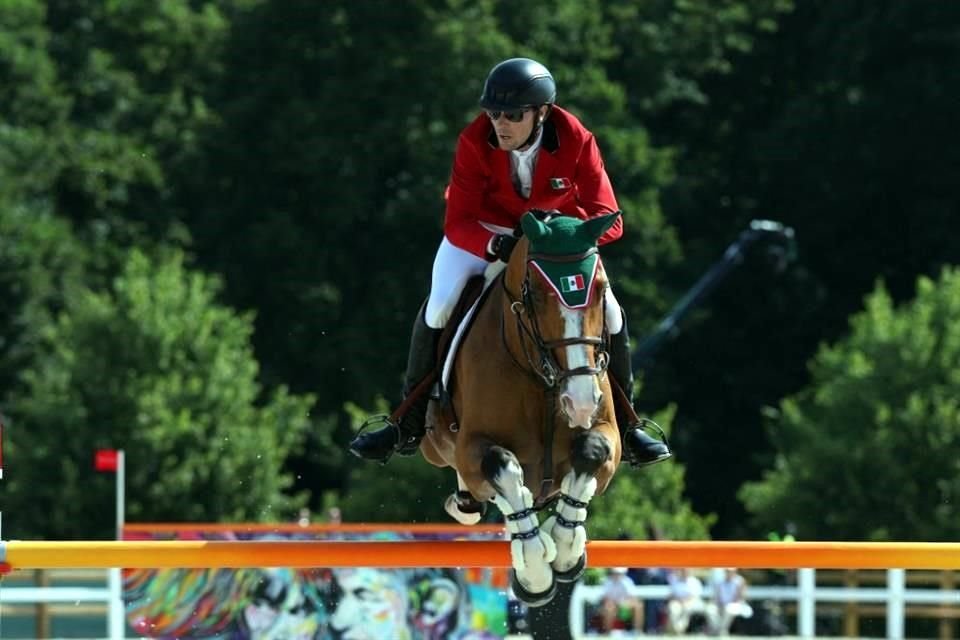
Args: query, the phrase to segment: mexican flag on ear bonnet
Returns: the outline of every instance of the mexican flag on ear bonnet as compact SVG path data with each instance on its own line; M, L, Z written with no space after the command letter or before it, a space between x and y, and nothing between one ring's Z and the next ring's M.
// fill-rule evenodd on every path
M572 309L582 308L590 304L594 280L598 271L600 262L596 249L598 240L616 221L621 212L617 212L585 220L560 215L543 223L530 213L523 216L521 226L530 243L528 263L556 293L562 304Z

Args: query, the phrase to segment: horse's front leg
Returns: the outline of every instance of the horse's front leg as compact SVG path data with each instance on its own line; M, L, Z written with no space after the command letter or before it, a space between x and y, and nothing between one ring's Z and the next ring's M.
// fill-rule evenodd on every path
M585 525L588 504L595 494L598 486L597 474L610 469L604 469L605 465L612 466L611 454L612 450L608 437L599 430L592 429L576 436L571 445L572 469L566 474L561 483L561 491L553 514L547 519L542 528L555 542L557 554L552 564L557 580L564 582L573 582L582 575L586 562L585 544L587 539Z
M550 536L540 530L538 518L533 508L533 495L524 485L522 468L516 456L510 451L494 444L484 453L481 464L482 473L495 491L493 501L505 516L507 530L511 537L511 555L514 574L512 585L515 595L530 606L540 606L549 602L556 594L556 584L550 564L556 555L556 549Z

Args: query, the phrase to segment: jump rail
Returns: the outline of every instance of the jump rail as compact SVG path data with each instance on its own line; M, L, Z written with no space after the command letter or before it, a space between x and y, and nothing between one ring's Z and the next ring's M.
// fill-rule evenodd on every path
M505 526L501 524L473 525L466 531L462 524L444 523L341 523L337 524L323 523L314 523L303 525L292 523L252 523L236 524L214 523L181 523L125 523L122 530L126 534L151 534L196 532L203 533L294 533L373 534L387 531L394 533L441 535L488 534L492 535L504 534Z
M44 541L0 541L0 567L7 570L65 568L151 568L368 567L507 568L511 566L509 544L504 541ZM697 567L865 569L960 569L960 543L888 542L623 541L597 541L587 542L588 565L592 567L612 567L616 566Z

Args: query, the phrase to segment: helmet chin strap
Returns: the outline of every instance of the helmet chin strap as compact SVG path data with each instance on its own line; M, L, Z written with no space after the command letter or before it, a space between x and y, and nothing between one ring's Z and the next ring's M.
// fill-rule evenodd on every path
M552 105L547 105L547 112L542 117L538 114L536 123L526 141L521 145L520 149L525 149L534 143L542 128L544 122L549 115ZM537 109L539 113L539 106Z

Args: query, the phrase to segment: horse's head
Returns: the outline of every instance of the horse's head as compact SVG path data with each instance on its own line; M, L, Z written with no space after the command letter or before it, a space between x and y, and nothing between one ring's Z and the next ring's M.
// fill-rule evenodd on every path
M600 377L607 364L605 325L605 293L609 283L597 251L598 238L616 222L619 212L584 220L562 216L543 221L528 213L520 220L525 240L518 244L506 271L504 283L511 300L510 308L517 320L519 347L531 367L548 387L554 388L558 392L559 407L567 417L571 427L590 428L602 399Z

